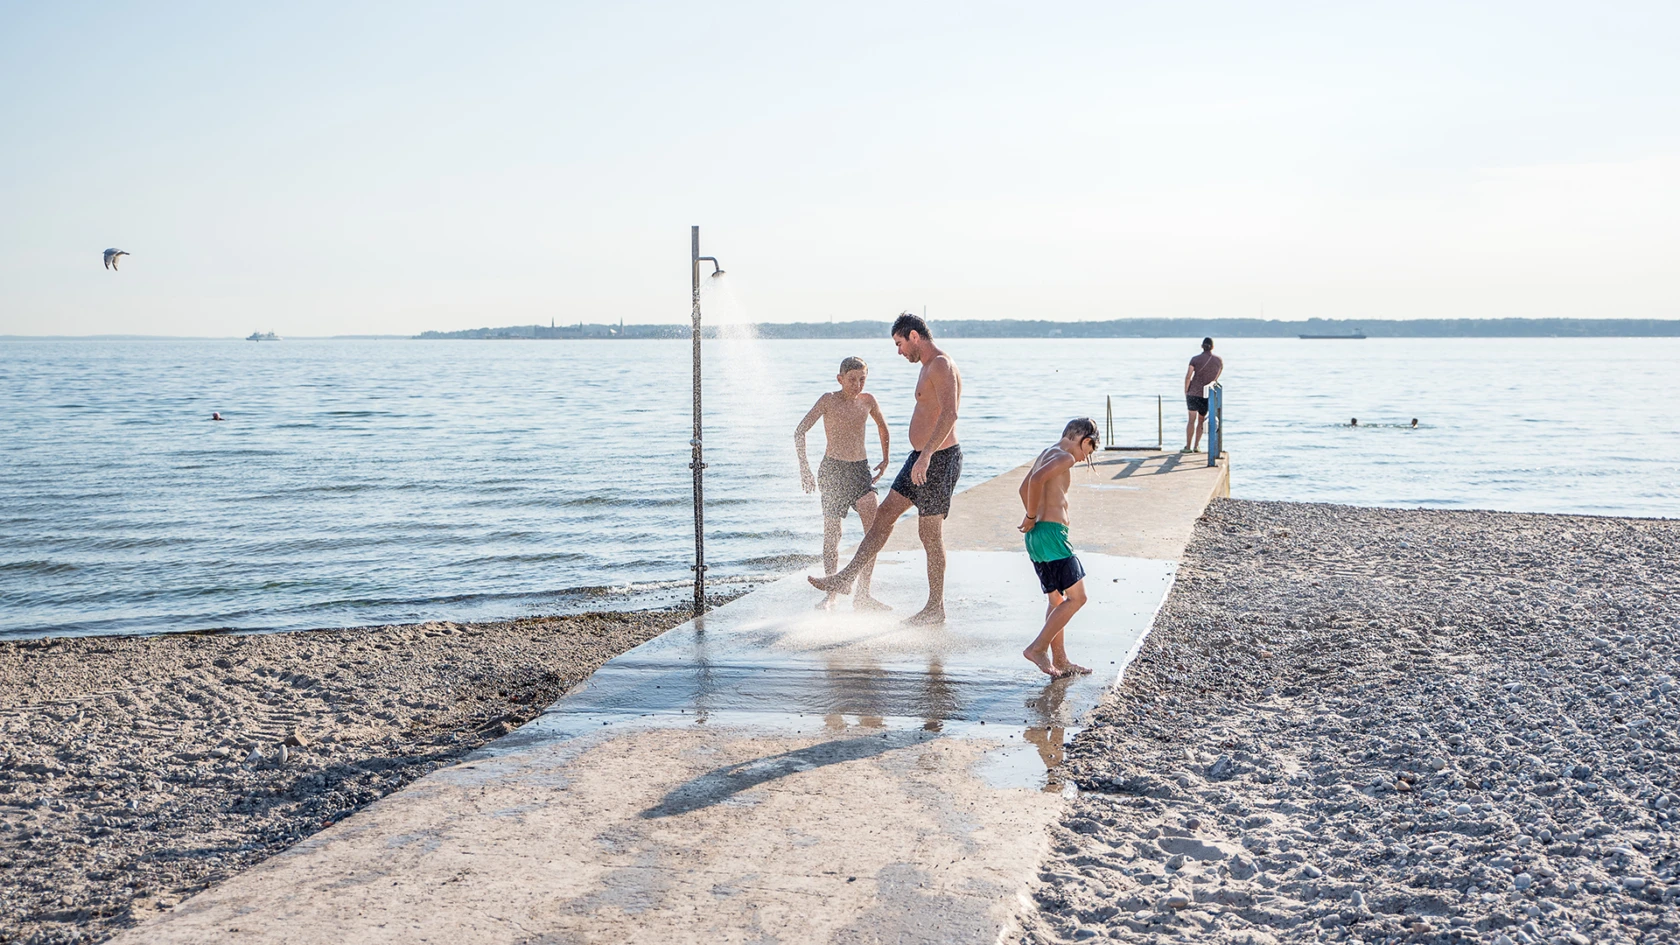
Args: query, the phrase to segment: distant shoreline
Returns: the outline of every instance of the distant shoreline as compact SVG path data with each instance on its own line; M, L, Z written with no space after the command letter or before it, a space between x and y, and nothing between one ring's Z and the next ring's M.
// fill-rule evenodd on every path
M1680 337L1680 319L1437 319L1393 320L1313 319L1294 321L1252 319L1139 318L1097 321L1001 320L936 320L931 323L940 336L950 338L1178 338L1209 336L1224 338L1283 338L1301 340L1299 335L1344 336L1358 332L1371 339L1392 338L1607 337ZM692 330L687 323L655 324L577 323L565 325L523 325L423 332L416 335L380 334L349 334L326 336L287 336L292 340L607 340L688 339ZM839 322L758 323L750 326L755 337L771 340L880 338L891 328L887 320L866 320ZM244 336L181 336L121 334L68 335L9 335L0 335L0 341L92 340L132 341L244 340ZM702 328L703 337L718 338L719 328L708 324Z
M1245 319L1147 318L1065 322L1042 320L956 320L931 322L936 334L948 338L1174 338L1210 336L1229 338L1268 337L1298 339L1300 335L1343 336L1361 333L1367 338L1441 337L1458 338L1513 337L1680 337L1680 320L1634 319L1446 319L1390 320L1317 319L1294 321ZM562 326L527 325L442 332L428 331L414 337L423 340L553 340L687 338L692 330L687 324L627 325L580 323ZM757 337L766 339L829 339L880 338L890 330L890 322L882 320L820 323L764 323L751 326ZM718 337L717 327L702 326L703 337Z

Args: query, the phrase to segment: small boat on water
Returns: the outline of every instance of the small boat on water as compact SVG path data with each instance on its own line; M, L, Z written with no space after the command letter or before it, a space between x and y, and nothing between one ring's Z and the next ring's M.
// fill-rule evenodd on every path
M1300 334L1298 338L1306 340L1364 340L1368 337L1359 329L1354 329L1351 333L1341 334Z
M245 339L251 341L275 341L282 340L280 336L271 331L267 332L254 332Z

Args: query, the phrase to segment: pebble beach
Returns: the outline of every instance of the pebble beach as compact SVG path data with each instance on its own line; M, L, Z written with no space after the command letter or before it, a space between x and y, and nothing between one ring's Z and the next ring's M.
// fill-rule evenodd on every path
M608 659L687 619L687 611L643 611L468 624L438 623L256 635L190 635L60 638L0 643L0 943L83 943L103 940L308 836L532 718Z
M1680 691L1680 575L1674 567L1680 522L1464 511L1415 511L1219 500L1200 522L1175 586L1136 660L1069 751L1068 773L1082 790L1054 832L1020 941L1372 942L1599 943L1680 941Z

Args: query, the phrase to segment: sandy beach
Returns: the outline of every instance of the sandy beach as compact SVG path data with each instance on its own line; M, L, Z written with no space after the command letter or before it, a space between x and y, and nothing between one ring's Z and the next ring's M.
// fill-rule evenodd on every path
M1113 939L1142 942L1647 942L1679 940L1680 799L1676 636L1680 628L1680 522L1477 512L1406 511L1222 500L1200 522L1177 583L1136 661L1070 751L1068 769L1083 791L1056 828L1022 940L1033 943Z
M97 942L257 862L532 718L608 659L687 619L687 611L646 611L465 624L435 623L275 634L65 638L0 643L0 942Z

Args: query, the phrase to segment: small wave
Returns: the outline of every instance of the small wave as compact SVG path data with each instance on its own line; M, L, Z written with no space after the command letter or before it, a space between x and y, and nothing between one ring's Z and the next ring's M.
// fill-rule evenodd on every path
M64 562L55 562L43 560L29 560L16 562L0 562L0 573L29 574L57 574L73 572L78 570L77 566Z
M787 553L783 554L743 558L738 561L743 566L759 568L769 568L786 571L796 570L821 561L821 556L816 554Z

